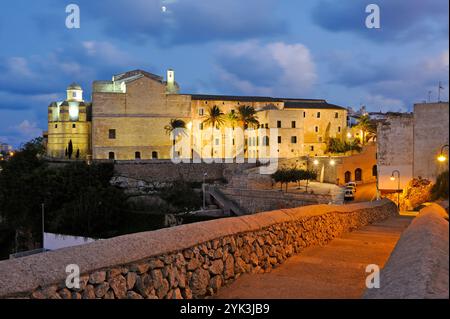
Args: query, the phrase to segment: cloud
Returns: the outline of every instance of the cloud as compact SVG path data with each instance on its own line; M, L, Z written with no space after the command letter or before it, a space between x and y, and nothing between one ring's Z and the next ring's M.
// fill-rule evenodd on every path
M316 67L310 52L307 47L300 43L290 44L282 42L275 42L264 44L258 41L248 41L233 44L223 45L218 48L216 55L216 70L213 80L220 89L241 94L253 95L288 96L300 96L310 92L317 79Z
M364 100L365 104L374 106L374 110L385 109L391 107L396 111L400 108L404 110L411 108L414 103L421 102L427 99L428 91L432 91L432 100L437 99L437 92L438 82L441 81L446 89L441 93L441 100L448 100L449 51L445 50L436 55L406 60L391 58L384 58L379 61L375 61L366 55L340 54L328 55L328 67L331 78L328 84L339 85L348 89L359 88L368 93Z
M189 0L171 1L149 0L117 0L106 5L104 1L92 1L82 0L78 2L83 13L104 23L104 31L110 36L116 37L122 40L137 42L152 39L162 45L201 43L219 40L239 40L252 38L260 36L268 36L280 34L286 31L286 25L283 19L275 14L279 3L275 0L248 0L244 1L238 0ZM162 10L163 5L167 10Z
M449 3L445 0L412 0L408 1L400 0L379 0L375 3L380 7L380 15L381 29L367 29L365 25L365 19L369 14L365 12L366 7L370 2L363 0L342 1L326 0L320 0L313 10L313 20L316 24L329 31L334 32L353 32L374 41L432 41L438 39L444 40L448 38L448 10Z
M42 129L38 127L36 122L30 122L29 120L25 120L15 127L14 126L14 130L22 136L28 139L31 139L42 135Z

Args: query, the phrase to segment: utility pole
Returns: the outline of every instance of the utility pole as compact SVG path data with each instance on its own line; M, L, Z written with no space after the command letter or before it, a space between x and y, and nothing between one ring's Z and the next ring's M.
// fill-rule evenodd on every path
M46 248L45 247L44 244L45 234L44 217L45 208L45 204L43 203L41 204L42 226L42 249Z
M438 102L442 101L440 99L441 94L441 90L445 89L444 88L441 83L441 81L439 81L438 90Z

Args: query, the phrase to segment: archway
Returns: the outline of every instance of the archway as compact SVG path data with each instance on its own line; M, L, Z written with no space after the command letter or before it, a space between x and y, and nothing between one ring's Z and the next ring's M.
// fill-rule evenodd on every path
M374 165L372 168L372 174L375 178L377 175L377 165Z

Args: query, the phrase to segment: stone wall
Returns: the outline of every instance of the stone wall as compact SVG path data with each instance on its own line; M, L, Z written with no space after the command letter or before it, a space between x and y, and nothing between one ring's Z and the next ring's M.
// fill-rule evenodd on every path
M221 187L220 190L226 197L234 201L246 213L252 214L256 212L266 211L278 209L290 208L302 206L322 204L327 204L333 201L333 198L331 194L313 194L291 193L282 192L277 189L268 190L254 189L245 189L225 187Z
M152 161L124 161L116 162L115 167L115 171L116 175L152 182L158 181L169 182L181 179L191 182L202 182L203 180L204 173L207 173L206 180L209 181L224 179L230 179L235 170L241 170L255 166L255 164L237 164L211 163L213 164L201 163L193 163L189 164L185 163L174 164L169 160L156 160Z
M364 298L369 299L427 299L436 298L449 299L449 223L444 219L449 217L445 209L435 203L422 209L419 214L412 222L402 235L384 268L381 270L380 283L380 289L367 289Z
M155 231L133 234L22 258L0 262L0 298L54 298L59 299L130 298L134 299L191 298L201 298L215 294L220 287L238 279L243 273L257 273L268 272L294 254L301 252L305 247L325 244L343 233L377 221L383 220L397 213L395 206L392 202L385 200L377 202L347 205L341 206L321 205L267 212L255 215L223 219L179 226ZM77 264L81 269L80 288L69 289L65 287L66 266L70 264Z

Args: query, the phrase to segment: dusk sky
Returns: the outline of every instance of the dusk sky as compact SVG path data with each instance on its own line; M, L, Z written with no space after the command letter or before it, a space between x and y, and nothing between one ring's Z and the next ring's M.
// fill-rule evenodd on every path
M363 103L371 111L411 111L413 103L426 100L430 90L432 100L437 100L438 82L442 82L441 100L448 100L449 51L448 46L448 0L334 0L128 0L81 0L77 1L45 0L6 0L0 6L0 142L6 142L15 146L41 134L47 125L47 107L52 101L64 99L66 86L75 81L83 86L86 100L90 100L92 81L97 80L110 80L112 75L139 68L163 76L167 68L173 68L182 93L257 95L280 97L323 98L334 104L357 108ZM79 4L81 12L81 29L67 29L65 7L71 3ZM377 3L381 10L381 29L367 29L365 7L371 3Z

